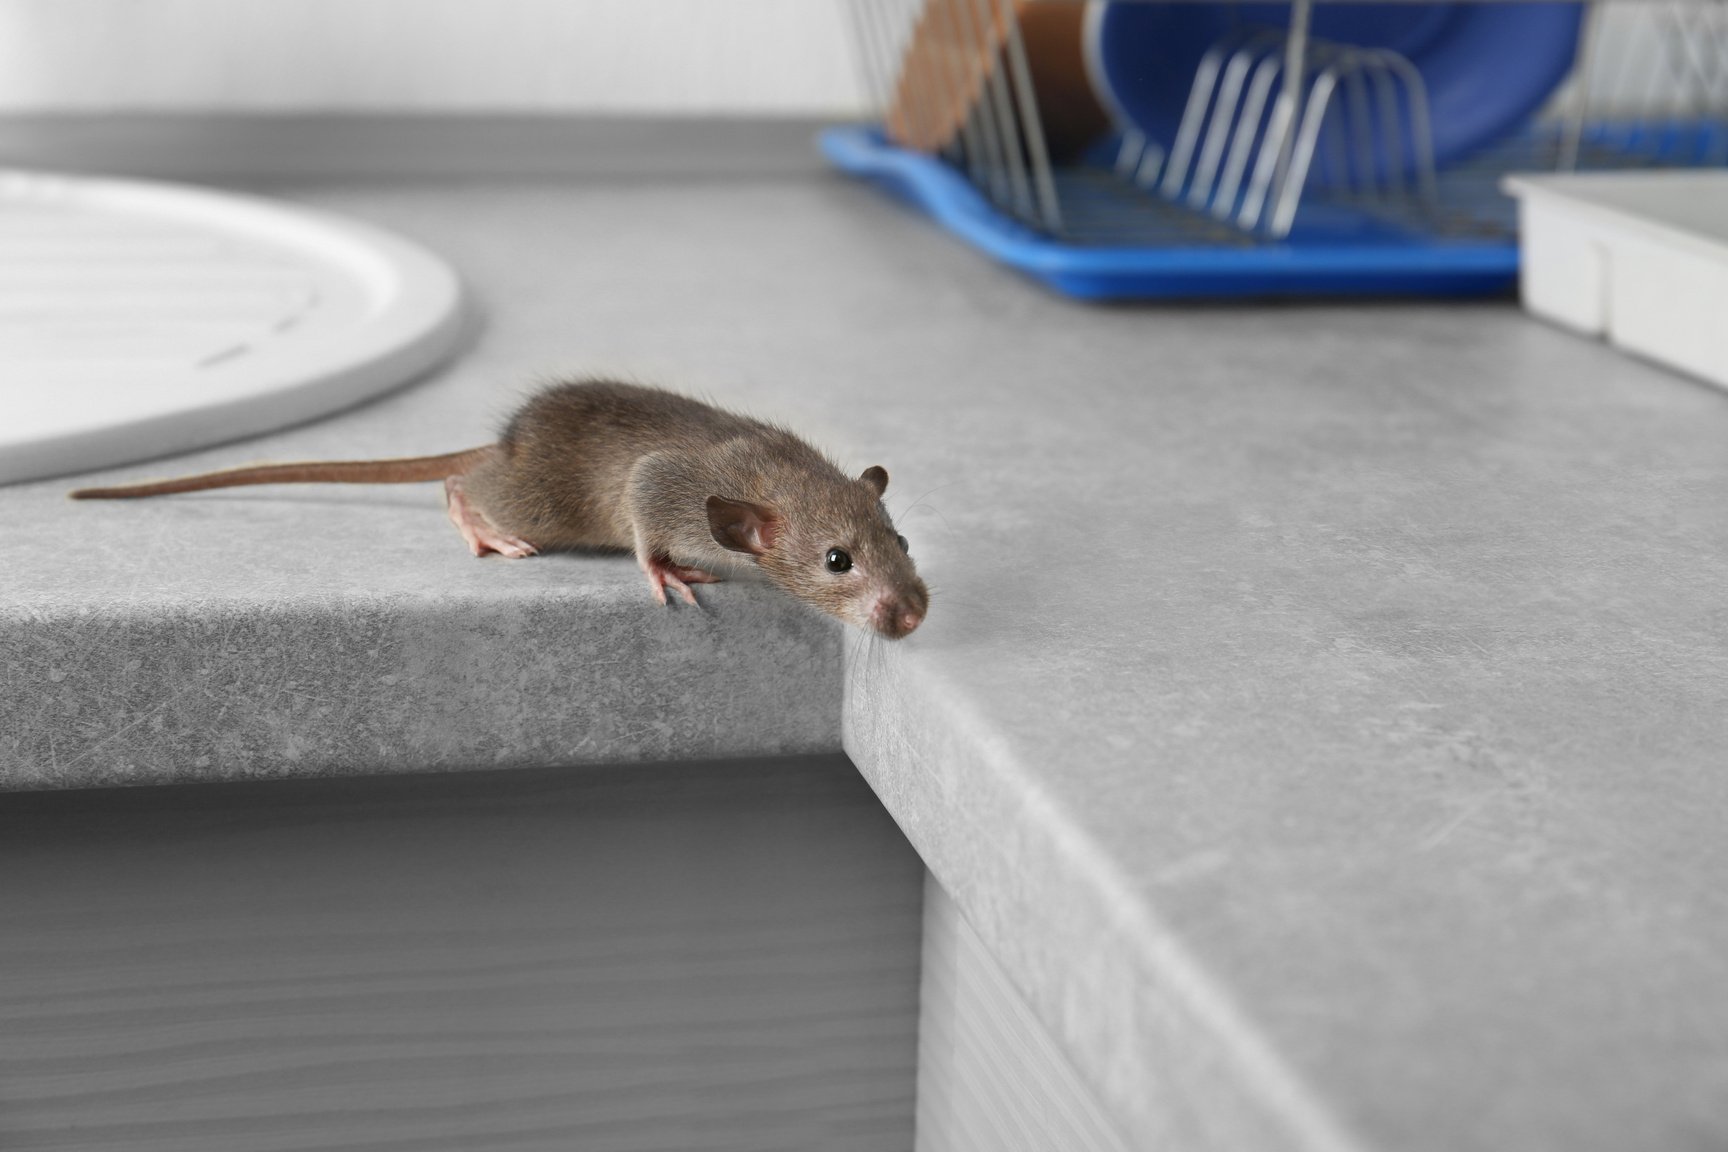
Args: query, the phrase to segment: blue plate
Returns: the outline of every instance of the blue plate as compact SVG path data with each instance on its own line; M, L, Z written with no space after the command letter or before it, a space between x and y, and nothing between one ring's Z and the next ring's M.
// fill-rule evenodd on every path
M1444 166L1515 132L1536 112L1573 66L1585 6L1575 3L1537 2L1529 3L1398 3L1316 4L1312 10L1311 32L1316 38L1399 52L1420 71L1427 91L1436 164ZM1288 27L1289 4L1095 3L1087 22L1086 59L1095 89L1121 121L1168 147L1175 137L1199 61L1210 47L1248 26Z

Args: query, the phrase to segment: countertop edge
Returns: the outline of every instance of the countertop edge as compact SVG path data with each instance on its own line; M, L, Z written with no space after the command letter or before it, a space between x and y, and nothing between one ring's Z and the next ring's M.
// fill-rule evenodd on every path
M448 115L441 113L244 113L117 112L0 114L0 153L8 166L174 179L251 182L288 179L567 178L610 179L774 179L828 172L813 138L833 121L813 118L599 116L505 113Z
M899 658L863 663L846 681L843 748L890 810L925 863L1135 1146L1357 1152L1367 1147L1287 1064L1223 986L1213 979L1086 836L1037 786L1037 774L1018 762L1012 749L953 705L950 692L915 683L917 670ZM1089 959L1077 967L1069 940L1090 939Z
M110 612L13 609L0 611L0 675L10 687L0 709L0 791L658 761L838 752L841 689L838 626L763 587L709 588L699 612L657 608L627 579L628 589L527 590L487 596L371 594L303 599L200 599L184 605L119 605Z

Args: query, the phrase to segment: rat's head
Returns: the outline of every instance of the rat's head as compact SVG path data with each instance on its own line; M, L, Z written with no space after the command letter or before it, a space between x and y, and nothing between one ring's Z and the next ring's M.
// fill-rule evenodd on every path
M886 471L877 465L850 481L842 477L805 489L781 508L711 496L706 505L713 540L727 549L753 555L759 567L773 583L824 612L891 639L902 638L918 627L927 612L929 595L912 562L905 538L898 534L880 500L889 481Z

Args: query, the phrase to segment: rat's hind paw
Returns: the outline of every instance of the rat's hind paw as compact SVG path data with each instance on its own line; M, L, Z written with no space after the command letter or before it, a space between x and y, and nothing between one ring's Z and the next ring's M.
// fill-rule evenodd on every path
M464 497L459 476L446 479L447 514L477 558L491 551L511 559L524 558L537 554L538 549L526 540L496 530Z
M491 534L481 533L477 544L471 543L476 556L484 555L487 550L512 559L526 558L538 554L538 549L530 543L522 539L504 534Z

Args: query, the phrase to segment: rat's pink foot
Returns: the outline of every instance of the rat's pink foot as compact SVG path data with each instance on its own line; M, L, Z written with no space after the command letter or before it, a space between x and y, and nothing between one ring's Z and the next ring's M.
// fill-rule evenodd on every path
M669 564L667 569L681 580L690 583L708 584L722 582L722 578L701 568L674 566Z
M484 518L466 499L463 493L460 477L449 477L445 482L448 517L461 534L475 556L483 556L488 552L496 552L508 558L523 558L537 554L537 548L525 540L496 530Z
M674 565L667 556L650 556L641 560L641 566L648 578L652 592L658 603L667 604L666 587L670 586L680 592L686 602L693 605L698 604L689 583L717 583L721 579L703 569Z

